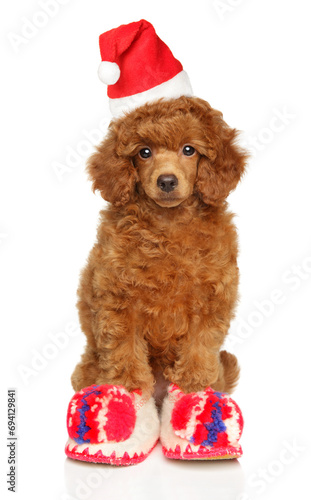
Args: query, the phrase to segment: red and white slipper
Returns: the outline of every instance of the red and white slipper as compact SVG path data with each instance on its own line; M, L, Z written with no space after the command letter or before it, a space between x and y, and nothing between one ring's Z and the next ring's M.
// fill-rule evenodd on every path
M128 392L123 386L107 385L93 385L85 388L75 394L69 403L67 415L67 426L69 437L64 451L68 457L82 461L120 465L131 465L143 461L150 453L157 443L159 436L159 418L153 397L145 400L141 391Z
M217 392L210 388L196 393L185 394L175 384L170 384L167 395L163 403L161 421L160 438L164 455L169 458L190 460L195 459L226 459L237 458L242 455L242 448L238 442L241 436L243 428L243 417L237 404L226 394Z

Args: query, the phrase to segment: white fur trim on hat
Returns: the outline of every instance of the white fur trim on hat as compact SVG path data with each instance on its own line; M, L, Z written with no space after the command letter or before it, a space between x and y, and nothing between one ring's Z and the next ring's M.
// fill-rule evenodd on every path
M130 96L123 97L121 98L109 99L109 104L112 115L116 118L119 118L124 113L128 112L145 104L161 98L167 99L180 97L184 95L191 97L193 93L189 78L186 72L183 70L171 79L159 85L140 93Z
M116 83L119 79L120 77L120 69L117 63L113 62L106 61L102 61L99 66L98 71L98 75L100 80L107 85L112 85Z

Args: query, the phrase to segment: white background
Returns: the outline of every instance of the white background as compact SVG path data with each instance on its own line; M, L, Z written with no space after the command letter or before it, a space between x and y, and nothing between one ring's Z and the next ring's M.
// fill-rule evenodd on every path
M6 410L7 388L16 388L18 407L18 491L14 498L29 499L78 500L104 498L202 498L239 500L308 498L310 461L310 376L309 364L311 257L310 224L310 6L307 0L240 0L173 2L120 1L116 2L69 0L42 17L44 0L17 0L2 7L1 22L1 183L0 187L1 331L1 461L0 466L1 498L12 497L5 484L8 465ZM86 158L92 150L88 137L97 143L109 118L105 86L96 78L99 61L98 36L104 31L142 18L149 20L188 72L195 93L223 111L226 122L244 131L243 142L255 145L247 175L229 201L235 213L240 242L241 299L227 346L238 356L242 369L240 384L234 395L244 414L245 428L242 440L244 455L240 460L221 463L196 463L169 461L163 457L159 445L144 463L133 467L117 469L106 466L88 465L65 459L64 448L67 436L65 422L67 405L72 394L70 376L83 349L84 337L79 328L75 304L79 273L94 242L99 211L104 202L93 194L84 170Z

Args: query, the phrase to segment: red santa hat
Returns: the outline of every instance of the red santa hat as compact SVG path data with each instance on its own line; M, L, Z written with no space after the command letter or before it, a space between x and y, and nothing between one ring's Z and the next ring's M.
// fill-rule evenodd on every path
M101 81L108 85L108 93L110 108L114 117L120 117L123 113L160 98L177 98L183 95L189 96L193 95L189 78L181 64L174 56L166 44L158 37L152 24L145 20L141 20L111 30L100 35L99 44L102 61L99 67L98 74Z

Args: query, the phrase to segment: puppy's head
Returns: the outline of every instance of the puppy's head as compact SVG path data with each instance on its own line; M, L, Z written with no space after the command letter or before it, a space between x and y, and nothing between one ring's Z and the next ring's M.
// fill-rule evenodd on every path
M89 174L93 182L93 189L100 191L103 198L116 206L121 206L129 202L142 191L158 205L162 207L176 207L192 195L196 195L207 204L220 204L236 186L245 168L247 154L235 144L237 131L228 127L224 121L220 112L212 109L207 102L197 98L182 98L148 104L111 123L107 137L98 148L96 153L90 158L88 165Z

